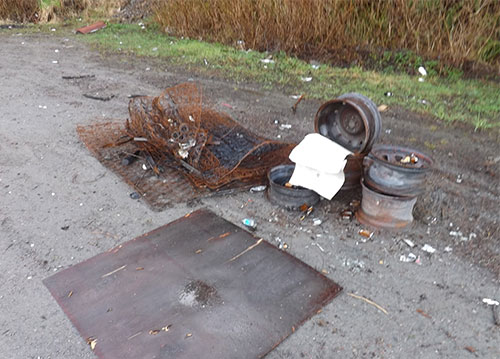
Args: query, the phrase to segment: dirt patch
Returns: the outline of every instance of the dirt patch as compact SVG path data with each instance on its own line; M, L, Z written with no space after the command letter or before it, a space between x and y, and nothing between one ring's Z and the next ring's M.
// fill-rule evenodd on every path
M154 212L142 201L131 198L132 188L98 162L80 141L76 131L77 126L117 119L125 122L130 94L154 95L167 87L187 81L196 81L215 108L225 112L256 134L289 142L297 142L313 130L313 117L321 103L309 100L301 101L294 116L290 108L297 101L282 91L266 91L255 85L202 77L157 60L96 53L71 35L19 35L12 30L0 32L0 55L10 60L0 63L1 88L0 155L0 249L2 256L0 263L0 327L0 353L17 358L95 358L94 354L71 325L40 281L55 272L107 250L182 216L196 208L206 207L234 223L250 217L257 222L256 235L273 244L286 243L287 252L320 271L344 287L344 293L354 293L372 300L387 310L388 316L366 303L343 293L265 358L323 358L335 356L346 358L373 357L400 358L411 354L424 358L441 357L456 358L471 354L463 348L472 346L481 358L497 358L500 333L494 325L491 308L482 303L482 298L499 299L500 249L498 244L499 162L499 140L496 133L478 132L467 126L448 126L429 118L395 108L383 113L381 142L418 148L434 157L435 167L427 185L427 192L418 199L414 225L403 232L376 231L370 241L358 235L362 228L356 220L344 220L340 213L361 196L358 190L342 192L331 201L321 201L310 216L301 221L299 213L287 211L270 204L265 193L237 192L233 194L186 203L175 201L161 212ZM83 96L88 90L104 86L115 96L108 101L97 101ZM72 83L61 76L96 75L93 79ZM411 253L419 256L421 264L400 262L400 257ZM421 250L425 243L437 249L433 255ZM410 248L404 239L413 241L416 247ZM313 218L320 218L322 223L315 226Z

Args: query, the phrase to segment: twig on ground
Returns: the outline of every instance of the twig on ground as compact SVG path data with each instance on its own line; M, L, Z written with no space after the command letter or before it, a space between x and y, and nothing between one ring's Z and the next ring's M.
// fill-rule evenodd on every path
M351 293L346 293L350 296L364 301L369 304L374 306L385 314L388 315L388 311L376 303L364 297Z
M240 253L229 260L227 261L230 262L231 262L235 260L247 252L251 250L260 244L263 240L261 237L255 244L254 244L250 246L246 249Z

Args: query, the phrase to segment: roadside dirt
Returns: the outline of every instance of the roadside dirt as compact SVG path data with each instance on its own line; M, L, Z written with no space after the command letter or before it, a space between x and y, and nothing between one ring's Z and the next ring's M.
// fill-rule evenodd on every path
M76 134L76 125L127 118L128 94L156 95L166 87L187 81L196 81L203 87L205 96L217 108L227 112L249 129L269 137L298 142L313 129L313 117L321 102L306 100L301 103L295 116L290 109L295 101L283 92L266 92L255 85L202 77L154 60L96 53L76 38L57 34L20 35L14 30L0 30L0 95L0 259L0 358L91 358L95 356L43 285L42 280L55 272L84 260L199 208L206 207L238 225L243 218L253 218L259 223L255 234L276 245L278 237L289 245L288 251L344 287L343 293L274 350L265 358L397 358L406 357L439 358L499 358L500 328L494 325L491 308L482 302L483 298L500 299L499 193L500 155L498 137L463 126L446 126L431 119L396 108L383 113L383 131L379 142L406 145L423 150L434 158L435 168L428 182L427 191L417 202L415 225L403 232L376 231L372 240L365 243L357 231L362 227L355 220L344 222L339 215L353 199L360 198L359 191L342 192L331 201L322 201L311 218L301 222L297 213L285 211L269 204L264 194L244 192L175 205L160 212L153 212L142 200L132 200L129 195L133 190L91 156ZM387 310L387 315L346 293L353 293L370 299ZM399 257L411 252L421 257L421 265L401 262ZM82 96L90 92L113 97L110 101L98 101ZM63 80L68 75L96 75L87 80ZM425 243L437 249L432 255L420 250ZM417 246L410 249L402 239L411 239ZM314 216L324 221L319 227L312 224ZM280 130L279 123L292 125L290 129Z

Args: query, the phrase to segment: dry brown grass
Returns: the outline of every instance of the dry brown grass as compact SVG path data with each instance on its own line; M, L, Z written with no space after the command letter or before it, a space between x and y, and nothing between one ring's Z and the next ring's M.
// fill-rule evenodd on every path
M38 0L0 0L0 20L2 19L17 22L35 21L39 9Z
M85 17L90 16L109 17L115 13L127 0L71 0L49 1L42 2L38 0L0 0L0 19L8 20L16 22L56 22L63 19L76 16L81 16Z
M234 44L239 40L244 41L246 47L259 50L282 50L300 56L317 55L339 57L349 62L355 59L364 51L398 50L407 49L427 58L439 58L451 64L461 66L470 61L483 61L500 68L500 0L423 0L419 1L399 0L376 1L360 0L192 0L155 0L154 7L156 19L162 26L179 35L195 38L203 38L228 44Z

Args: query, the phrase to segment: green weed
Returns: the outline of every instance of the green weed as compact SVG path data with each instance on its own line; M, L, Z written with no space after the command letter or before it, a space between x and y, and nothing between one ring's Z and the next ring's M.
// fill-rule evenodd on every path
M237 82L242 81L258 82L266 88L277 87L290 94L305 93L308 97L323 100L330 99L347 92L359 92L373 99L376 103L403 107L420 113L432 115L447 123L458 121L469 123L478 129L489 128L500 128L500 84L491 81L462 79L458 76L452 80L429 76L422 82L418 81L418 75L413 75L367 71L358 67L346 69L323 65L316 68L306 62L281 52L272 53L240 50L226 45L164 35L153 25L144 30L139 25L110 24L107 28L96 33L82 38L102 50L148 57L160 58L171 64L183 66L196 73L215 75L231 79ZM389 91L395 94L389 98L383 94ZM428 68L432 70L432 64L424 63ZM303 81L312 76L311 82ZM406 60L409 55L400 55Z

